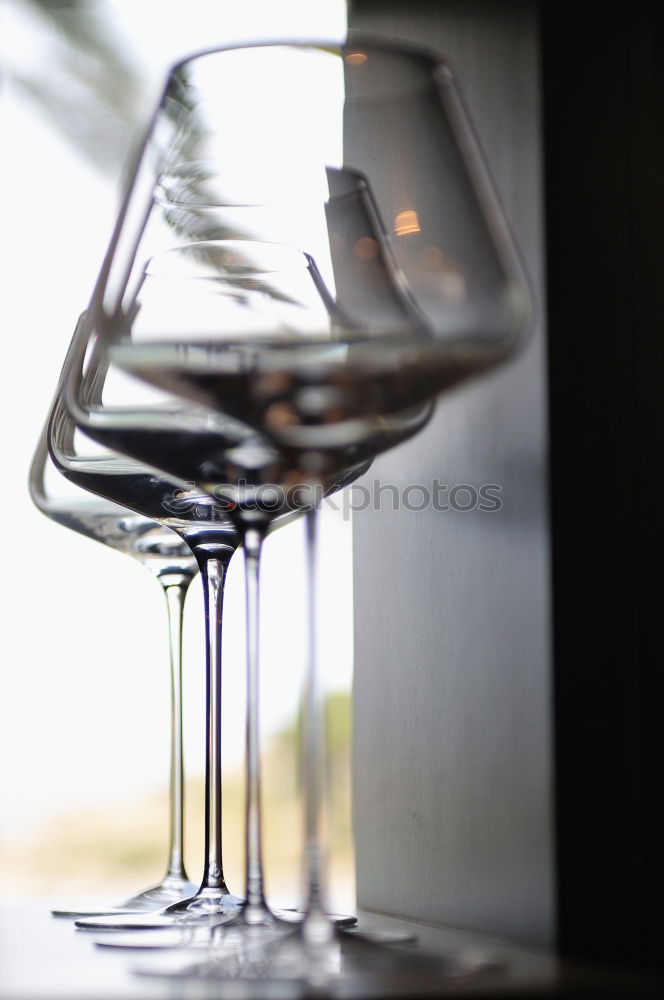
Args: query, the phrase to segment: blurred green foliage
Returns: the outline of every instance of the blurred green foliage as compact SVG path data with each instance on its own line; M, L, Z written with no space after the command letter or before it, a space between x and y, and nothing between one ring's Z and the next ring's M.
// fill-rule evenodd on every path
M146 89L141 69L118 33L112 15L110 5L76 0L55 3L50 0L15 0L11 13L16 20L27 19L24 31L32 36L31 56L19 55L15 46L8 44L3 54L7 69L14 83L82 155L102 170L116 172L125 161L130 147L145 116Z

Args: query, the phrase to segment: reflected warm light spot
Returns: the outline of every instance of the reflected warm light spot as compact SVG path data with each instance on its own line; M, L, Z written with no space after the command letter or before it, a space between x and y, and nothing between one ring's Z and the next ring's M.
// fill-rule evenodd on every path
M378 253L378 245L376 241L369 237L361 237L355 242L353 249L353 253L359 260L366 261L374 259Z
M417 212L413 209L403 211L397 214L394 227L396 235L401 236L408 234L420 232L420 226Z
M349 65L354 66L361 65L366 62L368 58L366 54L358 51L358 52L349 53L345 58L345 60Z
M300 421L298 415L293 406L286 402L276 402L267 408L264 418L267 426L271 429L277 431L281 430L293 425L299 424Z

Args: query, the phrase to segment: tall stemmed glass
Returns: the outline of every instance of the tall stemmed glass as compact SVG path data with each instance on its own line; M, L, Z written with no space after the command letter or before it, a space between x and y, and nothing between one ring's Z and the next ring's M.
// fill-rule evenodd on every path
M121 902L71 904L53 909L54 915L74 917L112 913L123 914L160 909L191 894L196 889L186 874L184 863L184 776L182 730L182 620L185 596L198 568L190 551L176 534L151 519L138 515L124 507L75 488L63 489L62 477L56 473L49 460L45 428L34 454L30 472L30 493L37 507L51 520L135 558L151 572L162 588L166 601L168 620L170 689L170 737L169 828L166 873L160 882Z
M121 496L125 503L164 522L181 535L201 561L207 558L214 538L221 533L223 544L227 544L231 523L244 546L247 589L248 654L247 667L247 723L246 894L238 922L272 927L281 920L267 906L263 887L258 720L258 582L260 553L266 533L291 518L303 505L298 490L279 478L280 469L274 449L253 431L233 419L214 417L191 405L185 410L174 401L152 399L150 407L117 409L113 404L113 367L105 368L102 380L95 374L97 397L80 390L95 421L86 431L100 441L160 465L162 453L172 453L171 471L183 484L203 477L216 496L206 503L219 506L224 518L215 524L197 525L195 515L165 514L161 476L119 456L90 458L74 452L69 436L70 419L58 405L51 422L51 451L59 467L68 478L79 481L107 497ZM316 299L320 296L303 255L287 248L252 245L251 252L242 244L203 244L151 258L141 282L135 316L144 332L157 322L161 330L179 316L203 323L211 311L217 322L228 322L228 315L248 314L267 328L277 315L281 323L298 311L301 288ZM227 899L217 900L208 892L173 906L160 919L90 920L78 922L84 927L156 927L173 919L182 924L197 916L215 918L228 916ZM82 341L72 353L72 376L84 383L91 381L90 345ZM258 264L267 255L299 264L296 275L261 271ZM338 489L367 467L359 464L323 484L326 491ZM204 270L190 281L191 255ZM180 493L180 503L188 501L191 490ZM225 271L221 274L215 266L223 258ZM248 302L260 303L254 312ZM274 299L280 308L269 308Z
M50 417L47 432L41 446L42 454L47 445L56 468L68 480L93 494L87 504L112 509L122 503L126 518L138 524L149 524L163 537L171 539L185 556L193 574L199 567L203 580L206 629L206 780L204 870L201 884L198 888L189 882L184 891L155 902L153 909L160 910L182 902L185 912L212 914L237 912L241 900L228 891L223 874L221 812L221 631L224 588L228 564L240 540L222 505L192 488L192 484L167 478L109 452L91 454L90 445L78 440L73 422L64 409L58 392ZM63 370L64 378L72 364L84 354L86 361L84 395L90 401L100 400L108 373L107 366L97 354L87 351L89 326L84 312L76 331ZM139 914L136 906L102 918L115 920L119 927L128 924L149 927L169 926L176 918L157 913ZM108 911L90 911L89 917ZM176 689L178 712L180 685Z
M516 254L447 66L428 53L410 46L355 37L345 43L259 45L204 53L174 67L142 151L92 302L95 327L113 362L150 383L248 424L272 446L287 476L305 482L314 497L322 481L348 466L351 456L374 454L396 442L380 435L385 423L509 359L519 345L529 317L528 298ZM325 313L313 311L296 330L227 329L202 339L197 325L185 321L167 337L144 342L136 336L136 290L142 283L152 232L151 211L164 176L183 162L217 163L217 183L226 193L263 185L270 197L306 217L307 238L289 239L310 251L334 295ZM307 752L307 916L291 943L289 965L314 976L327 965L336 934L325 913L320 814L323 759L318 678L312 653L307 678L305 737ZM83 424L93 422L71 385L67 401ZM315 513L309 516L310 573L315 576ZM159 460L167 471L171 460L165 449ZM210 487L204 475L195 479L204 490Z
M111 453L91 455L77 452L70 431L71 422L57 401L50 421L49 444L54 463L68 480L114 503L122 503L141 520L148 510L163 533L174 533L199 569L203 580L206 628L206 790L204 872L200 888L190 884L188 892L163 901L155 908L161 910L166 907L205 915L235 912L241 901L227 889L223 873L221 829L221 628L224 589L228 565L238 543L238 537L217 503L206 496ZM143 915L124 910L115 916L96 919L114 919L117 926L136 925L148 927L168 925L171 921L160 914Z

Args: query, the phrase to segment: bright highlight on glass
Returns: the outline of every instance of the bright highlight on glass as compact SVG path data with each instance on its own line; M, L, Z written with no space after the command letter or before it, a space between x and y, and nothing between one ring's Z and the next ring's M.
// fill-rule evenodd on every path
M399 213L395 219L394 230L397 236L401 236L421 232L417 212L414 210L406 210Z

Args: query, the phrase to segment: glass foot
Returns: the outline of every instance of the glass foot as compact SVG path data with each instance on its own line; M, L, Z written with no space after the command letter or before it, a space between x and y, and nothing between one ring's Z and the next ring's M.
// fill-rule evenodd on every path
M157 909L166 908L183 900L192 897L197 892L198 886L185 878L169 876L160 883L129 899L123 906L127 907L131 906L137 909Z
M175 922L170 919L157 924L154 916L149 926L141 917L133 923L131 929L106 920L102 926L92 926L92 921L85 921L85 929L113 931L102 938L95 939L95 945L106 948L154 950L168 950L174 948L214 948L236 926L242 927L241 923L235 924L235 919L212 914L205 919L200 917ZM301 922L303 914L299 911L278 909L273 911L275 918L287 929ZM331 915L330 919L340 928L347 928L356 923L357 917L344 915Z
M86 917L75 921L76 927L86 930L145 930L177 927L184 924L200 922L204 924L229 918L237 914L243 904L243 900L227 891L223 894L217 890L205 889L185 899L180 900L157 913L119 913L107 915Z
M161 882L121 902L111 903L81 901L80 905L73 904L69 906L56 907L50 911L54 917L81 918L105 915L126 915L160 910L194 894L197 887L185 877L169 875Z
M225 919L213 915L206 920L188 920L178 925L151 931L143 930L137 933L114 933L94 941L95 945L102 948L153 950L168 950L173 949L202 950L211 955L216 956L244 948L248 941L262 944L273 941L280 936L289 935L302 917L298 914L283 912L279 914L266 910L264 919L251 923L247 922L246 911L241 911L236 916Z

